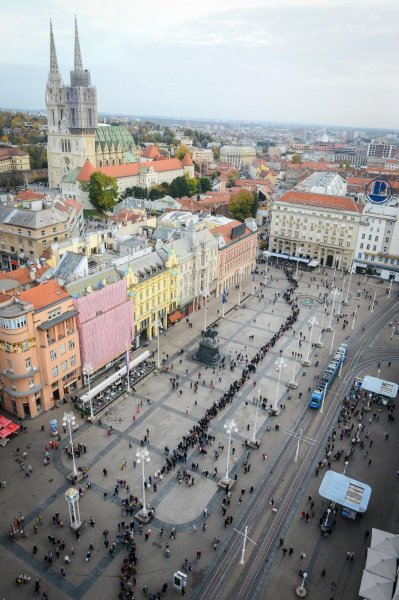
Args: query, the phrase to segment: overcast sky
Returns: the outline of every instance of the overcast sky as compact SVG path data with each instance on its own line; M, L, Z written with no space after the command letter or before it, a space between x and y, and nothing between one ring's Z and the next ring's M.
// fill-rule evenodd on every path
M91 71L92 81L97 87L98 111L196 118L247 119L394 128L399 128L399 0L153 0L146 2L135 0L68 0L16 0L0 0L1 27L0 86L0 106L20 108L44 108L44 94L49 62L49 19L52 18L58 58L64 81L68 81L73 62L74 14L78 17L83 63Z

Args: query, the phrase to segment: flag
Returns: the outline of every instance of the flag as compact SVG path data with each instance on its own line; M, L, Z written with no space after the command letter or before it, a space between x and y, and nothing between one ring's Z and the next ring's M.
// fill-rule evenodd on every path
M224 288L222 294L221 298L222 304L225 304L227 301L227 292L226 288Z

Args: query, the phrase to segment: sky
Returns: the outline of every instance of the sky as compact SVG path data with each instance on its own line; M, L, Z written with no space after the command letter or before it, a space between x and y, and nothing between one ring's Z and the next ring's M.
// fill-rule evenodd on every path
M40 109L45 107L44 96L49 60L49 19L52 19L58 59L64 82L68 81L73 62L74 14L78 19L81 47L84 67L90 69L93 83L97 87L98 111L135 115L155 115L187 118L256 120L399 129L399 0L153 0L146 2L135 0L68 0L19 0L15 2L0 0L2 52L0 56L0 107Z

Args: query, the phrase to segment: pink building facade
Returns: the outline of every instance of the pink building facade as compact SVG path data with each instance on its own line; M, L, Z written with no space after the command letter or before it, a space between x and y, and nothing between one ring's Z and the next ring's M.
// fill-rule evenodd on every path
M123 279L74 300L75 307L78 312L77 323L79 335L82 365L90 365L94 373L121 355L131 346L134 336L133 301L127 298L127 291L126 280Z

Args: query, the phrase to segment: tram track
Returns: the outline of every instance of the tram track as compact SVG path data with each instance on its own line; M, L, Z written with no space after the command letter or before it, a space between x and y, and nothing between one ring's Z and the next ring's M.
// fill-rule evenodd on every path
M357 341L361 342L356 351L348 356L337 391L329 393L329 399L333 398L328 404L323 416L320 410L316 438L317 442L314 446L308 445L303 454L299 468L290 478L284 489L283 500L277 512L268 518L257 541L257 545L252 548L244 571L236 578L233 571L237 570L242 541L241 534L231 533L229 541L229 551L220 556L216 566L210 569L199 592L193 596L196 600L210 600L216 597L225 599L224 591L233 581L235 597L239 600L254 600L260 595L258 588L270 564L270 554L276 542L282 526L293 507L294 502L299 490L309 476L309 471L314 461L319 454L328 432L333 425L339 410L343 394L357 373L376 363L375 357L360 361L364 352L382 352L388 356L380 356L381 360L399 359L398 351L384 347L369 348L380 327L380 321L390 320L389 314L397 312L397 303L392 303L385 312L374 315L369 321L366 333L359 331L349 337L349 343L353 348ZM269 477L265 481L255 500L236 525L238 531L246 526L250 529L255 529L274 490L282 480L289 467L296 444L296 439L290 436L276 459ZM304 436L316 422L314 414L305 409L302 415L293 426L293 430L302 429Z

